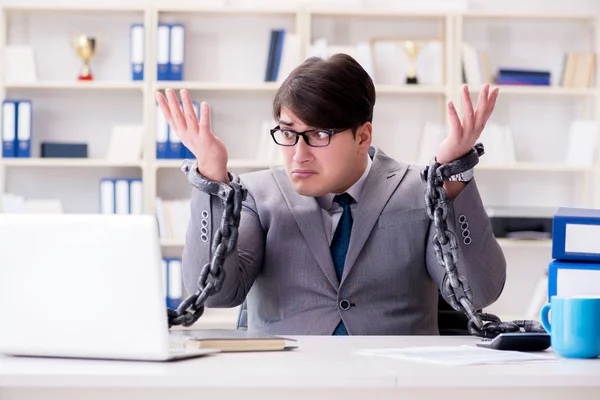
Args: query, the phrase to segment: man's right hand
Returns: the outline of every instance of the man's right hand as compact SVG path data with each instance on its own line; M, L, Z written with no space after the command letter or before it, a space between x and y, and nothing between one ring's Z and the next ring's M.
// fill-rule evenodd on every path
M183 113L174 90L166 89L166 98L160 92L156 92L156 99L162 112L172 131L179 137L181 141L196 157L198 164L198 172L204 177L213 181L228 183L227 165L228 157L227 149L223 143L210 129L210 111L207 103L202 102L200 106L200 122L196 116L191 98L187 90L180 90L181 99L183 106Z

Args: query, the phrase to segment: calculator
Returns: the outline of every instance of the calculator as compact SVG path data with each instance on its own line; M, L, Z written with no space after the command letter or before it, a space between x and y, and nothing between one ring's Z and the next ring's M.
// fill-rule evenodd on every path
M489 348L499 350L508 350L529 352L534 351L543 351L549 348L551 345L550 335L548 333L526 332L513 332L511 333L502 333L493 338L482 338L480 342L476 343L476 346L485 348Z

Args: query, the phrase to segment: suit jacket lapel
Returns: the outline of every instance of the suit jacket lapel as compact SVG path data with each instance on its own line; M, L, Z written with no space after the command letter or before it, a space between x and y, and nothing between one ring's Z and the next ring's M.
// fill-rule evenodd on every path
M353 223L348 252L346 258L341 282L343 282L352 268L379 218L380 214L388 200L400 183L407 170L407 165L398 163L387 156L380 151L378 151L375 156L368 176L367 177L360 196L354 216Z
M284 170L275 170L274 175L291 213L296 221L299 228L304 238L312 252L320 267L333 287L337 290L339 284L331 256L322 216L322 211L317 201L314 197L303 196L297 193L290 183Z

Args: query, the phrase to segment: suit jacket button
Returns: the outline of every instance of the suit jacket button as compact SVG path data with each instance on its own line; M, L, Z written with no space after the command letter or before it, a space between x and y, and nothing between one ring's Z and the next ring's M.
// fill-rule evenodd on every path
M351 305L349 301L345 299L344 299L340 301L339 305L341 309L345 311L349 309Z

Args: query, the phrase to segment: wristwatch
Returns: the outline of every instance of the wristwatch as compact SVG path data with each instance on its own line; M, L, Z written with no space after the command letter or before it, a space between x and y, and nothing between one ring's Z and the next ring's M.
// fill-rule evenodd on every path
M472 168L460 173L456 174L449 177L448 179L449 181L464 182L468 182L473 179L474 173L473 168Z

